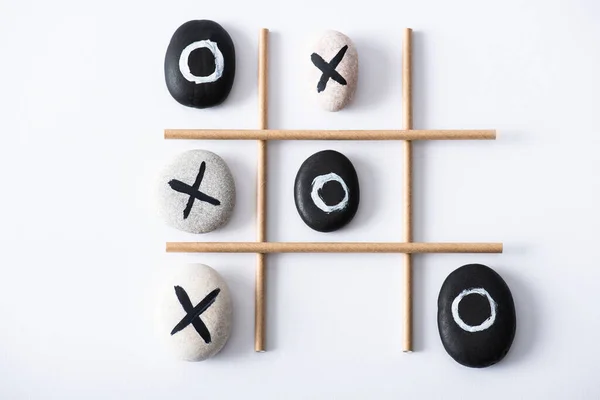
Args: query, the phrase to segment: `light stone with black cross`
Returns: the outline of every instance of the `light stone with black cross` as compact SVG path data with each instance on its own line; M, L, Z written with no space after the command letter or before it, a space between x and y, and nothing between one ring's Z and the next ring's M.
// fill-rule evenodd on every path
M336 31L326 31L312 47L307 60L309 71L309 89L316 101L325 111L338 111L347 106L354 96L358 79L358 54L355 46L348 36Z
M156 331L159 338L166 343L166 348L172 352L176 358L187 361L202 361L214 356L224 347L230 335L232 322L232 301L230 291L223 277L211 267L201 264L191 264L179 266L169 266L165 276L161 276L156 317Z
M235 205L236 197L235 183L229 168L223 159L216 154L205 150L191 150L181 154L167 167L159 177L158 194L160 212L168 225L187 232L196 233L204 233L212 231L222 226L230 219Z

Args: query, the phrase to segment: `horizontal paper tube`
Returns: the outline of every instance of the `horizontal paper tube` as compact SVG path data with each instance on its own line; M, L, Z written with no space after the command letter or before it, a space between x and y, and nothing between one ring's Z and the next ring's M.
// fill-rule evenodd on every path
M502 243L415 243L391 242L387 243L351 242L166 242L166 252L190 252L213 253L500 253L504 250Z
M164 134L165 139L225 140L492 140L496 139L496 130L490 130L222 130L200 129L165 129Z

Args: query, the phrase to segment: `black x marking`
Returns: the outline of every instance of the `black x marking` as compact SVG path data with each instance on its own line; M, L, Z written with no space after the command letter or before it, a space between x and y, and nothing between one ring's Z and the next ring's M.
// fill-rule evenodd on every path
M215 301L217 296L220 292L220 288L217 288L211 292L199 303L194 308L185 290L179 286L175 286L174 288L177 297L185 312L187 313L173 329L170 334L173 335L186 327L191 323L197 332L207 344L211 342L211 336L209 330L200 318L200 315L210 307Z
M327 83L330 78L342 85L346 85L347 83L345 79L336 71L336 68L339 64L343 58L348 48L348 45L343 46L328 64L321 56L314 52L311 56L311 60L315 66L321 70L322 74L317 86L317 90L319 93L325 90Z
M206 164L203 160L200 167L199 172L193 185L191 186L180 181L174 179L168 182L169 186L175 191L187 194L190 196L187 204L183 212L184 219L187 219L190 213L196 199L209 203L216 206L221 205L220 201L199 191L199 188L205 173Z

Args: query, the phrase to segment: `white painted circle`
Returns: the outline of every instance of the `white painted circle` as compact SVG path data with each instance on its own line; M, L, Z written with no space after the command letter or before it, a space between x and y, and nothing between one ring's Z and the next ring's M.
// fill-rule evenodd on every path
M482 288L470 288L472 289L467 289L461 292L454 300L451 307L452 315L455 322L464 330L468 332L479 332L487 329L493 325L496 318L497 308L497 304L486 290ZM466 324L459 315L458 308L461 301L464 297L471 294L476 294L487 297L490 307L491 312L489 317L479 325L473 326Z
M224 58L216 42L209 40L202 40L189 44L182 52L179 61L179 67L182 74L186 80L198 84L214 82L222 76L224 68ZM205 76L197 76L191 73L188 63L188 60L191 52L200 48L208 48L212 53L215 60L215 69L212 74Z
M348 205L349 197L349 190L343 179L338 175L334 173L328 173L328 174L316 176L312 182L311 198L316 206L323 211L327 213L342 210ZM331 181L336 181L341 185L345 193L344 197L338 204L331 206L327 205L319 195L318 191L323 188L324 184Z

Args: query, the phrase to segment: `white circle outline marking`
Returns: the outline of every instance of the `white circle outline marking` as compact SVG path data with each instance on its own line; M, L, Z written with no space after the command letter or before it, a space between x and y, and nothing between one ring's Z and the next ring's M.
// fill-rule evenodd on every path
M224 58L216 42L209 40L201 40L192 43L185 47L180 56L179 65L180 70L184 78L189 81L198 84L214 82L218 80L222 76L224 68ZM191 52L200 48L206 48L212 52L215 62L215 69L212 74L205 76L197 76L191 73L188 62Z
M328 214L335 211L343 210L348 205L349 197L349 190L343 179L338 175L334 173L330 173L317 176L312 182L311 198L317 207ZM344 190L345 194L344 198L338 204L331 206L327 205L319 195L318 191L323 188L324 184L331 181L339 182Z
M456 297L452 303L451 309L453 318L459 327L468 332L479 332L487 329L493 325L495 321L497 312L497 304L487 291L482 288L471 288L463 291ZM490 307L491 312L489 317L479 325L473 326L466 324L459 315L458 308L461 301L464 297L471 294L476 294L487 297Z

